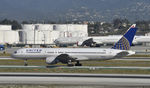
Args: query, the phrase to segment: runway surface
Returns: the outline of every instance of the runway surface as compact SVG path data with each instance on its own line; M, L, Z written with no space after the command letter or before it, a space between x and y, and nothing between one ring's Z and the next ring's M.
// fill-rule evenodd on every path
M150 67L136 67L130 66L132 67L128 66L72 66L70 67L66 66L56 65L42 66L27 66L13 65L0 65L0 68L50 68L48 69L55 68L60 68L64 69L62 68L67 69L87 69L91 70L106 69L115 69L130 70L150 70Z
M65 73L0 73L0 84L57 84L74 85L108 85L127 86L150 86L150 75L139 75L133 74L135 75L123 74L83 74Z

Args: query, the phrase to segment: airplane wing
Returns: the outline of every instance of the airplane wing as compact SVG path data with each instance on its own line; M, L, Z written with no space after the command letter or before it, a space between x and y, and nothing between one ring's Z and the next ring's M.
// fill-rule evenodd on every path
M56 59L60 62L65 64L69 62L69 61L73 62L76 61L77 58L71 56L67 54L62 54L56 57Z
M46 59L46 63L49 64L55 64L59 62L66 64L67 63L70 61L72 62L76 61L77 57L76 58L71 56L67 54L59 54L61 55L48 57Z
M61 55L48 57L46 59L46 63L49 64L55 64L59 62L66 64L70 61L73 62L74 62L78 60L87 60L87 57L81 56L77 56L65 54L59 54Z

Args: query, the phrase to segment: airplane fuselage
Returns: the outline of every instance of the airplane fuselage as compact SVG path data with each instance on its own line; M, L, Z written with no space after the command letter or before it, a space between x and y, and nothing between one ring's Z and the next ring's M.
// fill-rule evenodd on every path
M123 51L131 53L135 54L134 53L134 52L122 50L112 49L108 49L92 48L23 48L25 49L20 49L15 52L12 56L13 57L17 59L46 59L48 57L58 56L62 54L66 54L70 56L72 56L72 58L76 57L78 61L79 60L93 60L108 59L113 59L118 53Z
M77 45L81 45L85 40L92 38L94 42L96 42L98 44L113 44L117 42L122 36L120 35L114 35L110 36L106 36L92 37L82 37L84 38L80 37L74 37L60 38L55 40L55 43L58 44L75 44L80 43ZM150 36L135 36L133 42L133 44L144 43L150 42Z

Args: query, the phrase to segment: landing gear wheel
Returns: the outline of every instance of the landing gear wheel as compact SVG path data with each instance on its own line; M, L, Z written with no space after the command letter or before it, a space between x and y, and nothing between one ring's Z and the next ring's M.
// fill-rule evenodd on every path
M24 66L28 66L27 62L26 64L25 62Z
M82 65L78 60L75 65L76 66L82 66Z
M73 64L69 64L66 66L75 66Z
M27 59L25 59L24 62L24 66L28 66Z
M74 66L74 63L73 65L70 59L67 65L68 66Z

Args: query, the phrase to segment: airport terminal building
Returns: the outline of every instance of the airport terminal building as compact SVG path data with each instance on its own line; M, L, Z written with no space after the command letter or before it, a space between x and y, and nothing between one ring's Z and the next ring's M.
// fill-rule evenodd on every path
M0 44L18 44L19 42L19 36L18 31L14 31L12 30L12 26L10 25L0 25Z
M0 44L25 44L29 45L36 44L54 44L54 42L57 38L70 37L87 37L88 35L88 28L87 24L22 24L22 29L20 29L16 31L12 30L12 26L10 25L0 25Z
M150 46L150 42L146 42L148 43L144 43L145 46ZM146 33L145 36L150 36L150 32L148 33Z
M87 37L88 35L88 28L87 24L23 24L22 27L21 33L22 31L21 42L24 44L54 44L54 42L57 38L70 37Z
M88 37L88 25L86 24L22 24L22 29L16 31L12 30L12 26L10 25L0 25L0 44L9 44L13 45L17 44L30 45L36 44L39 45L47 45L54 44L54 41L59 38L65 38L63 39L70 37L75 37L79 38L84 37ZM143 43L143 45L150 46L150 44L148 41L147 43ZM150 36L150 33L148 33L144 35L146 36Z

